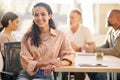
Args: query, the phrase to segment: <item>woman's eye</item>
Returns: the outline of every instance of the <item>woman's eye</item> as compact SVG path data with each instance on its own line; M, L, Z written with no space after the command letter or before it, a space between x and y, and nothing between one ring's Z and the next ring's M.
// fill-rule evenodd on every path
M47 14L42 14L40 15L45 16Z
M47 14L43 13L40 13L42 14L34 14L35 17L41 16L45 16Z
M34 14L35 17L39 16L37 15L39 14Z

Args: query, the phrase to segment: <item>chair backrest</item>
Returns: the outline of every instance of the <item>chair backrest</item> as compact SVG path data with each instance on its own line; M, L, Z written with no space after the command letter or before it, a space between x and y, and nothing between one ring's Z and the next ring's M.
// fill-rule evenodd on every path
M20 72L22 69L20 59L19 55L20 57L21 43L22 42L6 42L8 43L4 43L4 47L5 59L5 71L8 72L12 73L16 76L18 76Z

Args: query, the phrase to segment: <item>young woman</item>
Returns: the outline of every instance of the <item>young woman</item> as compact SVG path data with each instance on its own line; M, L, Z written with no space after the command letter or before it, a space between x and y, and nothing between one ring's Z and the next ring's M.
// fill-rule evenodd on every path
M44 80L52 80L51 77L50 73L52 72L55 67L64 66L66 66L74 64L74 59L75 55L74 52L71 47L70 43L67 38L65 34L62 32L55 29L55 27L54 23L52 19L52 14L53 14L51 9L49 5L45 3L37 3L33 8L32 13L33 11L33 22L31 27L28 31L24 36L21 45L21 51L20 55L21 63L23 67L23 69L20 74L18 78L18 80L30 80L38 78Z
M0 42L2 54L4 57L4 43L7 42L11 42L16 41L16 40L13 34L11 33L16 30L17 30L19 21L19 19L17 15L11 12L8 12L4 14L1 20L2 27L0 29L0 33L1 31L0 36Z

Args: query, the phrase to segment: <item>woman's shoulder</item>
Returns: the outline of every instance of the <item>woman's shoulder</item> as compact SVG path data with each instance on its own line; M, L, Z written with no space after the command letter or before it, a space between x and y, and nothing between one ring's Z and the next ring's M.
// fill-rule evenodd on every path
M0 34L0 43L7 42L8 40L8 38L5 34L1 33Z
M6 38L7 37L4 33L0 33L0 38Z
M63 36L66 35L65 32L64 32L60 30L56 30L56 31L58 34Z

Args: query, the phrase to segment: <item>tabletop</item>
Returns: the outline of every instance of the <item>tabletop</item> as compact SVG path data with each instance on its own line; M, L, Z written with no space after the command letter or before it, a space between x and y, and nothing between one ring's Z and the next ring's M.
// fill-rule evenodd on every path
M75 61L76 62L75 65L71 66L63 66L55 68L55 72L120 72L120 58L109 55L104 55L103 60L96 60L96 58L95 54L92 53L88 54L90 53L86 54L81 54L77 53ZM102 67L101 65L102 63Z

